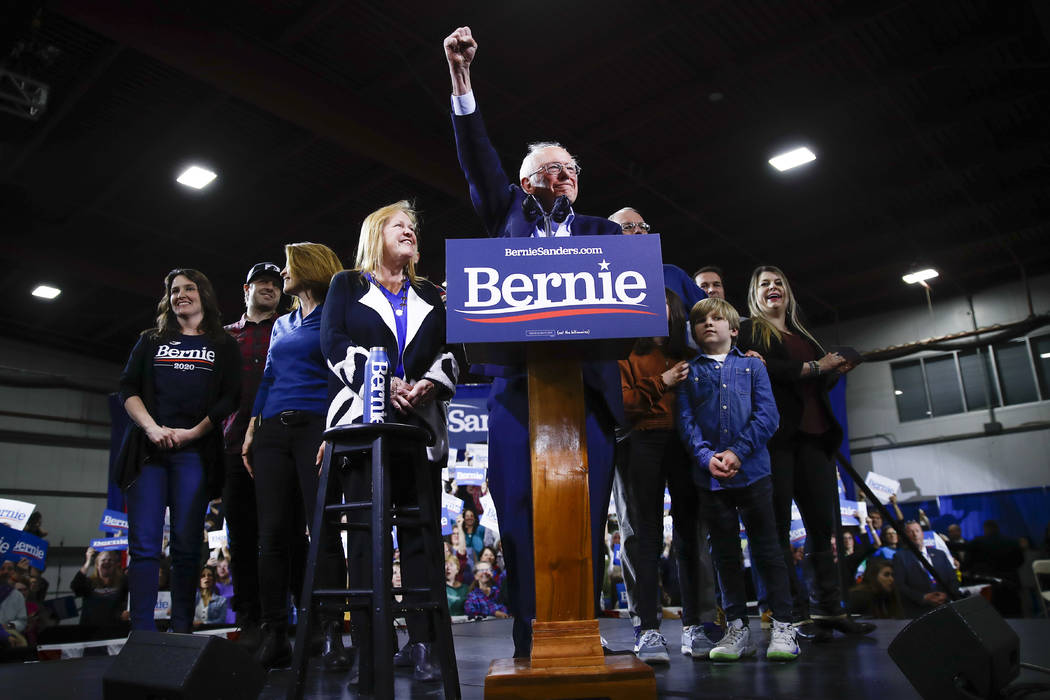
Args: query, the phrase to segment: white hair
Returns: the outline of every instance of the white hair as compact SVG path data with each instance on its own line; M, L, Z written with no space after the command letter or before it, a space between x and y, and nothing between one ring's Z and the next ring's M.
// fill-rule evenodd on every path
M625 206L610 215L607 219L615 221L615 217L616 217L627 212L633 212L639 216L642 216L638 210L634 208L629 206Z
M563 145L558 142L548 141L541 141L528 144L527 152L521 164L519 171L519 181L532 175L538 168L534 163L536 152L549 148L561 148L565 150ZM575 157L570 154L570 156L575 162Z

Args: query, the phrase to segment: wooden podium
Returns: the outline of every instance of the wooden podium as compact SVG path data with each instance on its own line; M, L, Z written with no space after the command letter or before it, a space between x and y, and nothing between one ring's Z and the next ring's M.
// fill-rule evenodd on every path
M603 697L637 700L657 697L653 669L633 655L605 656L600 642L599 623L595 620L583 380L580 360L590 343L539 342L526 344L534 534L536 605L531 659L493 659L485 680L485 699L530 698L541 699Z

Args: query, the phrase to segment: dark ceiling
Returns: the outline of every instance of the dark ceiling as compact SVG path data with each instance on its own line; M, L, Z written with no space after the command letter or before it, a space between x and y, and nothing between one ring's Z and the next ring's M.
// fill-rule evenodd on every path
M746 279L755 263L777 263L787 272L813 325L925 304L921 290L904 286L899 277L918 263L937 267L933 299L1050 271L1050 2L839 0L782 3L576 0L558 5L503 2L345 2L338 0L193 0L178 2L0 1L0 54L8 68L49 85L48 109L36 120L0 113L0 221L6 305L0 312L0 334L122 361L137 332L150 324L165 272L176 265L202 268L218 289L229 321L240 315L239 285L252 262L267 259L282 263L284 242L311 240L329 244L349 263L362 217L379 206L408 196L423 210L422 268L432 279L443 279L443 238L480 234L454 154L448 114L449 81L441 41L454 27L470 24L480 45L474 69L475 92L508 170L515 173L526 141L557 138L577 154L585 168L577 210L602 216L631 204L663 235L664 259L688 270L710 263L724 266L731 299L742 304ZM816 162L782 175L765 162L782 148L805 143L819 154ZM177 185L173 177L189 161L211 164L220 177L200 193ZM42 303L28 294L42 280L63 288L60 298Z

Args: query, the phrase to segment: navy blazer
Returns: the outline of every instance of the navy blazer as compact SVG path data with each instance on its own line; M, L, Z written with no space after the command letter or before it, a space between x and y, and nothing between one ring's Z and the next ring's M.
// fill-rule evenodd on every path
M894 579L904 611L910 617L914 617L933 608L922 598L925 594L942 589L931 581L927 571L907 545L901 545L893 559ZM951 589L945 593L958 596L959 592L955 571L943 552L934 548L926 550L930 553L934 568Z
M387 297L357 271L342 271L333 277L322 311L321 328L321 348L331 372L329 376L329 397L331 402L326 421L327 428L361 421L364 403L361 394L365 367L371 347L384 347L393 368L399 355L394 314ZM413 383L421 379L431 380L438 391L436 399L420 409L417 413L436 434L437 442L430 452L430 460L442 459L447 448L447 419L443 402L454 395L459 365L445 346L445 313L439 290L427 280L420 280L409 288L407 299L408 322L403 359L406 380Z
M518 184L508 178L490 141L479 110L475 110L472 114L463 116L453 115L453 124L459 161L469 186L471 201L490 237L532 237L536 229L536 223L526 218L521 205L527 195ZM615 361L582 362L584 384L600 394L616 422L625 427L627 423L623 409L618 366ZM575 214L571 225L573 235L622 235L622 228L616 223L604 218ZM492 365L479 365L473 371L489 376L511 377L524 375L524 367L507 367Z

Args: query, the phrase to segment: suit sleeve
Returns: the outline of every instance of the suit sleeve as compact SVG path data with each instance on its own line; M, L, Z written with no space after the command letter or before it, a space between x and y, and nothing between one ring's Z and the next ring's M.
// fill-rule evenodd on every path
M482 219L487 233L491 236L501 235L500 227L513 200L512 181L507 177L498 155L490 142L480 111L476 109L474 113L464 116L452 115L459 161L468 183L471 200L476 211Z
M751 369L751 412L750 417L738 436L729 447L743 462L756 451L764 448L779 426L779 417L769 378L760 360L747 358L744 363Z
M925 592L918 590L911 585L908 574L909 565L910 561L914 559L910 554L899 550L893 558L894 580L899 594L916 606L928 607L928 603L924 599Z

